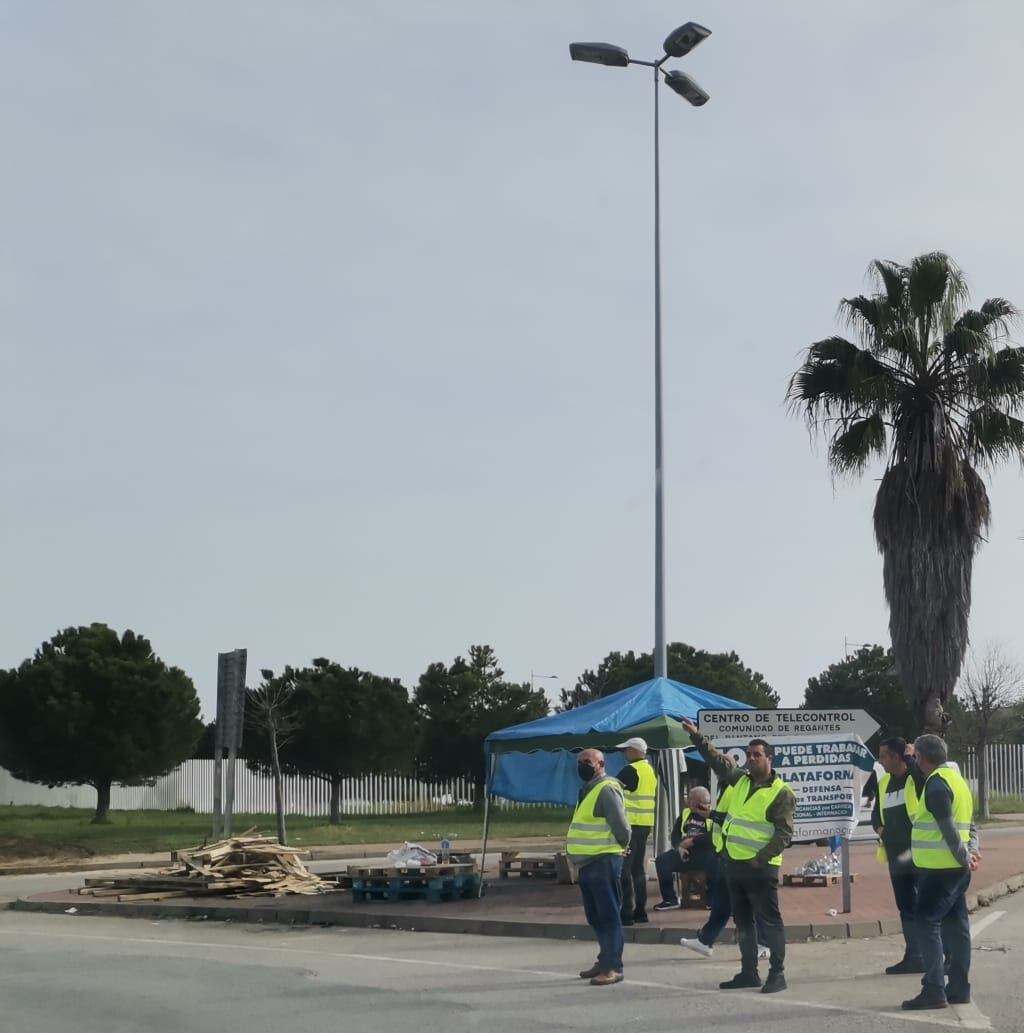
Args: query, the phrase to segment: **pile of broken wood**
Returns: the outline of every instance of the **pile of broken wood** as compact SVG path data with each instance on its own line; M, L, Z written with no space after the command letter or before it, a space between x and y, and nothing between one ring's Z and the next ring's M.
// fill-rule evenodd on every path
M299 857L303 850L280 845L273 837L246 834L205 846L172 852L171 858L178 866L137 874L123 874L107 877L86 878L78 894L127 901L155 901L180 897L201 897L280 896L286 894L313 895L337 890L337 886L327 882L308 870Z

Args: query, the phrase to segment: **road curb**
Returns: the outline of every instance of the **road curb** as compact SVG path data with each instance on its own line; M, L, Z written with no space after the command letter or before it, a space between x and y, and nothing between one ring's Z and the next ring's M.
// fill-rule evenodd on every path
M109 861L73 862L63 862L55 864L15 866L6 866L0 869L0 877L70 872L119 870L124 870L167 867L171 863L167 860Z
M316 925L566 940L594 940L591 929L584 924L434 915L427 913L375 914L370 904L365 910L349 911L319 908L299 909L264 907L227 907L204 903L168 905L155 902L117 903L82 899L59 901L21 898L6 905L9 909L25 912L79 916L223 921L294 926ZM838 939L865 939L892 935L899 929L886 919L852 922L834 921L822 924L796 924L787 928L787 943L799 943ZM681 937L696 937L697 927L641 926L625 928L624 936L626 943L659 943L676 945ZM730 927L719 940L723 943L735 943L734 932Z
M213 903L106 902L84 897L60 901L23 898L0 903L0 909L57 915L159 919L202 920L295 926L315 925L566 940L594 940L593 934L586 924L541 922L532 919L485 919L474 916L438 915L422 912L397 915L374 913L372 905L364 905L358 910L339 910L324 908L227 907ZM839 939L867 939L898 935L901 930L898 920L888 918L847 922L839 920L823 923L787 925L786 939L789 944ZM695 937L698 927L656 926L635 926L624 929L625 942L677 944L680 937ZM980 890L966 899L971 913L989 906L1001 898L1024 889L1024 872ZM734 931L729 927L720 938L722 943L735 943Z
M979 890L977 894L968 895L967 902L969 911L974 912L980 908L987 907L1002 897L1015 893L1024 888L1024 873L1022 873L989 887Z

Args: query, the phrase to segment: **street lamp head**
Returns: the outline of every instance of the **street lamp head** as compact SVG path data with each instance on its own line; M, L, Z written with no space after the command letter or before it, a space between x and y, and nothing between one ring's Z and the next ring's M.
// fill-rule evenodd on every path
M630 61L627 51L620 47L605 43L587 43L575 42L570 44L570 55L572 60L599 64L614 67L625 67L629 65Z
M674 70L665 74L665 82L672 90L681 96L694 106L702 106L710 99L708 94L691 78L683 73Z
M664 51L668 56L677 58L685 56L711 34L710 30L699 24L691 21L677 28L667 36L664 42Z

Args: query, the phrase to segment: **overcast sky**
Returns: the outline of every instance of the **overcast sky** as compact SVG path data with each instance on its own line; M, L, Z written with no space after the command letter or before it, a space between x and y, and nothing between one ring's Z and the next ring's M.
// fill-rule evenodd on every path
M795 706L809 678L842 656L845 642L887 642L887 617L870 517L877 475L833 486L823 456L782 401L806 345L833 332L838 299L864 290L868 261L946 249L965 269L976 300L998 294L1024 305L1024 206L1021 201L1024 6L1017 0L860 0L856 3L554 0L306 0L191 2L0 0L0 472L1 665L14 665L62 626L99 621L144 632L164 659L187 669L212 713L218 650L248 646L251 673L323 655L400 679L411 688L426 665L490 642L512 679L555 673L565 686L612 650L650 650L653 639L652 109L648 72L570 63L569 40L607 40L654 59L668 30L692 17L714 34L681 64L713 97L699 110L666 91L662 107L668 639L737 653ZM992 479L993 529L976 567L972 635L1023 661L1024 478L1012 467Z

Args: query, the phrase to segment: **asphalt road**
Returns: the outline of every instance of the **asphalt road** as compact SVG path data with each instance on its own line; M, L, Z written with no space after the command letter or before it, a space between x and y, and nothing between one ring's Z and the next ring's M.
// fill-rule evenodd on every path
M1020 990L1020 960L1024 945L1024 893L977 915L974 963L975 1004L934 1013L910 1014L899 1011L899 1001L917 992L917 977L886 977L879 972L900 954L892 939L791 945L787 968L791 991L770 997L747 991L721 993L716 983L737 971L736 948L722 947L708 960L665 946L627 947L627 983L594 989L574 976L593 959L593 945L584 943L345 929L261 927L194 921L159 921L0 913L0 997L5 1029L24 1033L218 1033L233 1027L252 1033L347 1033L457 1033L642 1029L647 1033L674 1033L700 1024L721 1033L748 1033L751 1028L802 1033L863 1033L880 1029L918 1033L954 1029L1024 1030Z

